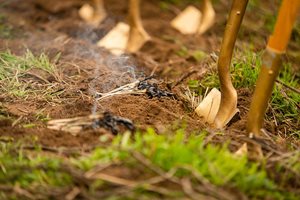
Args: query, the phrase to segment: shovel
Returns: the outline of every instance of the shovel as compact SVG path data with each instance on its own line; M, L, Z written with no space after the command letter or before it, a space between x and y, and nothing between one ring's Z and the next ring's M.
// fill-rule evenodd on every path
M92 6L89 4L85 4L81 7L79 11L79 15L82 19L91 24L96 26L100 24L107 16L106 10L105 9L103 0L93 0L93 6Z
M263 62L259 76L256 84L256 88L251 103L247 124L247 129L248 133L253 134L257 136L261 135L261 131L263 124L264 120L264 116L267 108L269 99L270 99L275 82L277 76L278 76L281 64L281 57L285 52L288 42L290 38L293 26L296 20L297 15L300 10L300 0L283 0L281 5L273 34L269 39L266 50L263 57Z
M215 13L214 9L210 0L204 0L204 3L202 7L202 12L195 7L193 6L189 6L183 11L175 18L171 21L171 26L183 34L202 34L206 32L213 25L215 17Z
M117 24L115 28L114 28L104 37L97 43L98 46L103 47L109 50L116 55L120 55L126 52L126 51L132 53L138 51L146 42L150 40L150 37L144 29L141 20L139 8L140 0L130 0L129 11L129 25L121 22Z
M239 29L247 6L248 0L233 0L233 1L228 21L226 27L223 40L222 42L220 54L218 62L218 72L220 81L221 93L215 88L209 93L195 110L198 115L203 117L204 121L212 125L216 128L220 129L224 127L232 118L238 111L237 106L237 93L235 89L232 84L230 76L230 66L234 47Z

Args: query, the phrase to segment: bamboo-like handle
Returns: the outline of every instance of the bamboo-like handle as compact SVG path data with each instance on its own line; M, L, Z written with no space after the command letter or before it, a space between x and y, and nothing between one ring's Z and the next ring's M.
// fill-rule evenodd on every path
M206 32L214 23L215 19L215 15L216 15L212 4L211 1L212 0L204 0L203 5L202 13L203 13L200 25L198 30L198 34L202 34Z
M221 46L220 56L218 62L218 73L220 81L221 95L221 101L219 109L214 122L214 126L217 128L222 128L231 118L233 113L236 113L237 105L237 93L233 85L231 80L230 71L231 61L237 36L243 19L248 2L248 0L233 0L233 1L229 17L227 23L223 39Z
M272 36L270 37L267 48L263 57L263 62L259 76L256 84L256 88L252 99L250 108L248 116L247 127L247 131L256 135L260 135L264 120L264 116L267 109L268 103L272 93L273 88L281 66L281 55L285 52L292 30L294 24L298 13L300 9L300 0L283 0L276 23L274 31Z
M127 45L126 50L129 52L135 52L139 50L143 45L146 41L150 40L150 37L144 29L143 26L141 17L140 12L139 5L140 7L141 0L130 0L129 3L130 3L129 8L129 14L128 18L129 18L130 31Z
M140 6L140 0L130 0L129 11L129 23L131 27L138 27L142 26L141 18L140 13L139 4Z
M282 3L278 16L275 27L273 33L273 34L269 39L267 47L279 53L284 53L288 44L294 23L296 19L300 6L300 0L284 0Z
M93 3L95 7L96 12L98 13L105 12L104 5L104 0L93 0Z

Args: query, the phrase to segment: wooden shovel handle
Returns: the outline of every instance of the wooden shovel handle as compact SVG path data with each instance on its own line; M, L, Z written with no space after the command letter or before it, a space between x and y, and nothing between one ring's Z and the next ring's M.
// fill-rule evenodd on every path
M281 57L284 53L286 49L292 30L294 24L298 13L300 8L300 0L283 0L280 8L275 27L273 34L269 40L268 45L263 57L263 63L258 79L256 83L256 87L250 107L247 125L247 131L256 135L260 135L264 120L265 113L268 106L268 102L271 96L273 88L281 66Z
M269 39L268 43L268 47L276 52L280 53L284 53L286 49L292 30L295 21L300 8L300 0L283 0L282 3L277 19L273 34Z

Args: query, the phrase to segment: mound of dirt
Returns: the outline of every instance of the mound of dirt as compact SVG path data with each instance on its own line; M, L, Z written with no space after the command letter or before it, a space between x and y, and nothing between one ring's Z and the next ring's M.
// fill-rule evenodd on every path
M205 71L209 68L216 65L215 54L209 56L210 52L217 52L219 48L225 20L222 16L218 16L214 28L205 35L189 37L181 35L170 27L169 23L175 16L177 11L162 12L157 3L150 1L143 1L142 8L143 22L153 39L144 46L141 51L133 55L112 56L107 50L96 46L96 42L102 38L117 22L126 19L127 6L125 1L111 0L107 7L109 16L101 25L94 27L83 22L78 15L78 10L83 2L74 0L58 1L29 0L28 1L14 0L4 5L0 10L5 17L5 23L21 34L10 38L0 38L0 50L5 52L8 48L14 55L23 56L29 48L36 56L44 52L56 66L56 76L49 76L38 71L32 72L29 79L23 77L24 81L32 81L39 84L44 81L51 86L50 100L38 95L30 96L26 99L15 98L6 94L1 94L1 113L13 120L10 124L6 121L0 122L0 135L15 138L37 138L42 144L50 146L79 146L92 145L99 142L99 136L106 134L113 136L106 130L84 131L76 137L64 132L46 129L46 122L39 119L40 113L51 119L71 118L81 116L87 116L94 112L102 113L108 111L118 116L132 120L138 129L145 130L149 127L153 127L158 133L163 133L175 126L185 126L188 132L201 130L205 126L197 116L187 108L186 103L180 99L180 87L186 84L185 75L189 74L188 79L201 80ZM161 88L175 94L174 97L149 98L146 94L140 95L125 95L115 96L96 102L93 93L98 92L108 92L118 87L148 76L155 73ZM233 121L228 128L229 132L237 132L245 135L245 121L251 95L249 89L239 90L239 102L240 116ZM200 50L206 53L206 58L199 62L191 55L185 55L185 46L193 50ZM228 12L222 3L215 8L221 13ZM268 130L272 132L272 123L267 123Z

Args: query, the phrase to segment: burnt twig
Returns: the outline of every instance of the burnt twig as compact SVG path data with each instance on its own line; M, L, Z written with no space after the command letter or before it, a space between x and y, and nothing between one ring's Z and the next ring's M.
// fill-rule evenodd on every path
M104 128L110 131L114 134L117 134L119 131L119 126L123 126L127 129L134 132L135 128L133 123L131 120L117 116L115 116L108 112L106 112L102 115L91 115L83 117L81 117L66 119L52 120L48 122L48 127L49 129L66 131L71 133L75 135L81 131L87 129L93 128L95 129L100 128Z
M93 127L101 127L105 128L109 130L114 134L116 135L119 131L118 126L122 125L123 126L124 126L131 131L134 131L135 128L132 121L128 119L112 115L110 112L105 112L103 118L95 120L93 124Z
M132 83L124 85L111 91L107 93L96 93L96 96L100 96L97 99L98 101L115 95L136 94L146 94L151 98L156 97L160 98L161 97L169 97L174 96L173 93L163 90L159 89L158 85L155 83L150 83L149 80L153 79L154 76L150 76L140 81L136 81Z
M163 90L159 89L157 84L155 83L152 84L148 82L149 78L147 80L147 78L139 82L138 87L137 85L138 90L146 90L146 94L151 98L156 97L160 98L161 97L170 97L174 96L174 94L170 92Z

